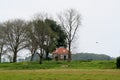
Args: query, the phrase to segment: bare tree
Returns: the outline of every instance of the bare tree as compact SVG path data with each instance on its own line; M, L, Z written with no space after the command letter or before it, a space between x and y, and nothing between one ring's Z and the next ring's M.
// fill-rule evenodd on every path
M4 52L5 40L5 35L4 30L5 30L2 23L0 25L0 64L1 62L1 58Z
M11 52L13 52L13 62L16 62L17 60L17 53L21 50L27 46L26 37L25 39L26 35L25 32L25 28L26 26L25 21L18 19L14 20L5 22L5 24L4 24L6 28L6 32L5 30L6 35L7 49Z
M45 21L47 17L48 17L46 13L38 13L36 14L35 14L32 21L30 23L29 21L27 32L28 32L27 36L28 35L29 40L28 40L30 44L29 47L30 52L31 50L31 62L32 60L33 56L36 52L39 56L39 60L40 58L39 63L42 64L43 58L44 53L45 55L45 51L47 51L50 39L52 33L51 28L47 25ZM39 53L38 51L39 49Z
M29 49L31 53L31 57L30 61L33 61L34 54L36 53L38 48L38 44L35 39L35 32L34 28L35 30L33 23L34 22L28 22L26 29L27 40L29 44L27 48L28 49Z
M51 35L50 31L51 33L51 29L48 27L49 26L45 24L45 22L39 19L40 20L36 19L38 20L34 20L33 24L35 27L34 26L35 33L34 31L35 36L33 37L35 38L34 41L35 39L39 47L40 53L38 53L38 54L40 58L40 59L39 63L42 64L43 56L44 55L46 42L49 35L50 33Z
M79 13L75 10L73 9L72 9L65 11L65 12L58 15L60 22L60 24L65 32L66 32L67 36L68 47L69 51L68 57L68 61L71 61L71 44L76 34L77 30L81 23L81 17Z

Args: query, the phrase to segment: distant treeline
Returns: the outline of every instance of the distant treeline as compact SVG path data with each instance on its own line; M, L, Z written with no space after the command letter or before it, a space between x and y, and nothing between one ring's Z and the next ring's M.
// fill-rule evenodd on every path
M88 53L75 53L77 54L72 54L72 60L83 60L87 61L96 60L110 60L115 59L109 56L104 54L100 54ZM39 61L39 58L37 54L35 54L33 58L33 61ZM30 61L31 56L27 57L26 57L25 61ZM52 60L52 55L51 56L50 54L49 59ZM45 55L44 58L45 60Z
M112 60L113 58L109 56L104 54L100 54L88 53L76 53L78 54L73 54L72 56L72 60Z

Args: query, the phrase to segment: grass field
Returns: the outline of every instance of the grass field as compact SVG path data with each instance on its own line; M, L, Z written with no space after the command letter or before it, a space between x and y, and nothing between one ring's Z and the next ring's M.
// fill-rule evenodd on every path
M62 61L58 62L52 61L46 61L41 65L35 62L28 62L12 63L1 63L0 66L0 80L120 80L120 70L118 69L116 69L116 62L114 61L73 61L69 63L67 62Z
M44 63L43 64L39 64L36 62L27 62L13 63L1 63L0 66L0 70L24 70L28 69L26 70L41 69L115 69L116 68L116 64L114 60L110 60L112 61L73 61L68 63L67 61L58 61L60 62L52 61L44 61Z
M1 70L0 73L0 80L120 80L120 70L106 69L107 70L95 69L42 69L40 70Z

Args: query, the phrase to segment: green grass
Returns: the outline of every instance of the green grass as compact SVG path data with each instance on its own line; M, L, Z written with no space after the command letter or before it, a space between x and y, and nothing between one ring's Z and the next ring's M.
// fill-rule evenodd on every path
M98 69L42 69L38 70L1 70L0 73L0 80L120 80L120 70L110 69L104 69L106 70Z
M68 63L67 61L58 61L60 62L52 61L44 61L44 63L43 64L39 64L36 62L26 62L12 63L1 63L0 66L0 70L25 70L28 69L26 70L41 69L115 69L116 68L116 64L115 61L72 61Z
M116 62L114 61L74 61L67 63L69 62L63 61L58 61L60 62L52 61L44 61L44 63L43 64L39 64L36 62L27 62L11 63L1 63L0 66L0 80L120 80L120 70L118 69L116 69Z

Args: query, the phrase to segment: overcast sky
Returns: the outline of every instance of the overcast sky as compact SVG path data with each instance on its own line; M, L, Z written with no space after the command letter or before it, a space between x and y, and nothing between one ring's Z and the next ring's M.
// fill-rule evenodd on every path
M40 12L46 12L50 14L54 17L56 16L56 14L67 9L73 8L77 10L81 13L82 17L82 24L77 35L77 39L74 44L74 46L73 48L75 52L86 52L102 54L106 54L111 56L114 57L120 56L120 36L119 38L120 32L120 0L0 0L0 22L7 21L5 20L19 18L27 20L32 18L33 14Z

